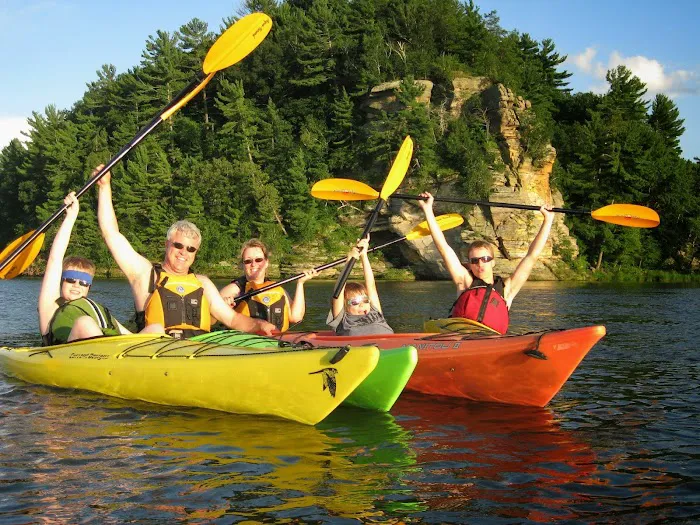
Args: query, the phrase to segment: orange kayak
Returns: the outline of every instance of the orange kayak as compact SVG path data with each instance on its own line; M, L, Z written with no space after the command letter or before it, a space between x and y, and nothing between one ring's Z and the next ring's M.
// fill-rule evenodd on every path
M338 336L331 332L288 332L280 335L282 340L294 343L306 342L314 346L375 345L381 349L387 349L410 345L418 349L418 364L405 389L426 394L464 398L476 401L543 407L554 397L589 351L607 333L603 325L575 329L539 332L523 335L495 335L448 333L411 333L348 337Z

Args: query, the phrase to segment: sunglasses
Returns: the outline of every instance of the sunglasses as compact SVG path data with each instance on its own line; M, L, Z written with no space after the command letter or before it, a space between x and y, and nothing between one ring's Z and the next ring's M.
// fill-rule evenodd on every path
M358 306L362 304L367 304L370 302L368 296L364 295L360 296L357 296L350 299L346 301L347 305L350 306Z
M486 256L476 257L472 257L468 259L468 262L472 264L478 264L481 260L481 262L486 263L490 262L495 258L491 256Z
M264 261L265 259L261 257L257 257L257 258L244 259L242 262L245 264L243 265L249 265L253 263L253 262L258 263L260 263Z
M195 253L198 249L197 247L191 246L187 246L179 242L171 242L172 246L177 249L180 250L186 248L187 251L191 253Z
M78 283L80 286L88 288L91 284L86 281L68 277L64 277L66 278L62 278L62 281L67 283L72 284Z

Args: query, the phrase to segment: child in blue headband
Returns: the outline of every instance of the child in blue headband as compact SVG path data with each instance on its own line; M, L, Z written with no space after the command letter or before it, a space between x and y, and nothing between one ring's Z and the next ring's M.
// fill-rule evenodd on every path
M79 210L79 203L74 191L65 196L66 215L56 234L49 254L40 292L38 304L40 331L44 345L55 345L81 339L131 333L122 326L106 308L87 297L95 272L95 265L90 260L80 257L64 257ZM153 325L143 330L151 332L163 332L163 328Z

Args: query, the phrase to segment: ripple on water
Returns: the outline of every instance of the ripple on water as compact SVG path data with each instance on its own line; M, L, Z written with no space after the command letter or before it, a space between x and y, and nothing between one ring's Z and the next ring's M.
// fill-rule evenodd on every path
M0 523L78 522L93 523L234 523L239 521L305 523L541 523L635 523L700 521L699 355L700 327L689 320L689 312L700 311L700 296L695 288L528 283L513 305L513 326L524 329L562 328L604 323L609 334L592 350L550 405L545 409L473 404L450 399L403 395L390 415L343 408L314 428L278 420L157 406L86 393L30 385L0 376ZM415 330L423 319L445 310L445 297L452 297L451 283L380 283L384 308L391 323L399 330ZM37 344L35 312L2 311L8 302L0 303L0 340L15 346ZM308 283L308 327L322 327L331 283ZM126 283L99 281L103 301L122 300L114 309L120 317L132 308ZM38 290L37 281L0 282L3 293L11 289L18 305Z

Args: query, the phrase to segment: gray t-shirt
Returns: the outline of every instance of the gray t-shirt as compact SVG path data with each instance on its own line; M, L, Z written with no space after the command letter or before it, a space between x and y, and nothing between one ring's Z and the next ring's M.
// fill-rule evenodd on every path
M393 334L393 330L386 321L382 313L377 310L371 304L369 313L365 315L356 315L350 314L343 308L339 314L333 319L332 310L328 313L327 321L327 325L335 330L336 335L347 336L374 335Z

